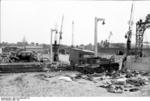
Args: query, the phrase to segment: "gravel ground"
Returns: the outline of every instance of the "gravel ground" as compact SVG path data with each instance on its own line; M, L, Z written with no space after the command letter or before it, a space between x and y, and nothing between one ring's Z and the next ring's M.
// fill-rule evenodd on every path
M0 74L0 96L6 96L33 97L41 97L60 96L68 96L68 97L72 96L76 97L81 96L149 96L150 94L150 85L148 85L144 87L139 91L135 92L127 92L120 94L110 93L106 91L106 89L97 86L99 86L101 82L102 81L100 81L96 83L88 80L82 79L75 80L71 81L67 81L59 79L61 77L59 76L68 75L73 75L77 73L75 72L55 72L43 73L40 72L36 73L22 73L4 74Z

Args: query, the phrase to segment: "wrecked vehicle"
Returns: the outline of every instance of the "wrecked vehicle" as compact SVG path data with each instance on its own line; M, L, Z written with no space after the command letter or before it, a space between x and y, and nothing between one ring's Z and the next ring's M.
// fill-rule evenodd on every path
M103 58L99 57L87 57L89 58L84 58L84 59L80 61L80 64L76 66L76 70L83 73L88 74L88 73L90 74L95 73L110 72L116 71L119 70L119 63L114 62L114 60L110 59Z
M20 51L16 53L11 53L9 56L10 60L13 60L13 62L37 62L38 60L36 53L32 51Z
M100 73L106 71L111 72L115 70L116 72L119 68L119 63L116 63L114 57L111 57L110 59L98 57L94 57L94 53L93 51L85 50L77 48L72 48L70 51L70 60L71 68L72 66L73 70L78 71L85 74Z
M46 67L43 65L45 65L44 63L39 61L39 60L36 53L32 51L18 50L20 51L12 51L8 53L10 54L5 55L1 55L0 71L1 72L29 72L36 71L34 72L39 71L43 71L43 67Z

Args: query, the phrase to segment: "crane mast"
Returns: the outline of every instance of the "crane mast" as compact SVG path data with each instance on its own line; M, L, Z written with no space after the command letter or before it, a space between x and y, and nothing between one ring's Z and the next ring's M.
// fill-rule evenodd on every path
M0 45L1 43L1 2L3 1L0 0ZM1 49L1 44L0 47Z
M126 39L127 37L126 50L126 56L130 55L129 54L129 52L131 48L131 41L132 33L133 19L133 15L134 5L132 1L132 3L131 10L129 24L129 29L125 36Z
M108 42L110 42L110 39L112 35L112 33L111 31L108 38Z
M150 28L150 15L149 13L146 17L146 20L145 21L141 19L136 23L136 56L138 57L142 57L143 55L143 36L146 29Z
M144 22L141 18L136 24L136 52L135 50L136 54L137 58L138 56L142 57L143 55L142 50L143 52L143 37L144 33L147 28L150 28L150 15L149 13L146 17L146 19ZM131 48L131 41L132 31L133 21L133 17L134 5L132 1L131 13L130 16L129 25L129 29L125 37L126 39L127 37L126 52L126 56L128 56Z
M72 48L74 44L74 21L72 21Z
M63 14L62 18L60 30L59 35L60 33L59 42L59 46L61 44L62 36L62 30L63 24L64 16Z

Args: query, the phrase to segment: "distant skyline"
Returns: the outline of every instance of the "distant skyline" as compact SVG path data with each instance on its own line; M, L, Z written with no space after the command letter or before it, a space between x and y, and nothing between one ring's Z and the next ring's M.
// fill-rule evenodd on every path
M50 29L55 27L56 23L59 31L60 27L61 21L63 14L64 16L62 40L62 44L71 45L72 41L71 42L72 36L72 21L74 21L74 45L94 43L94 17L105 18L106 22L107 23L103 26L100 21L98 24L98 43L108 38L110 31L113 34L110 39L111 42L115 43L119 42L126 43L125 35L128 30L128 22L130 18L130 14L132 1L102 1L74 0L70 1L66 0L60 1L62 0L55 0L57 1L51 0L1 0L1 42L15 43L23 40L24 36L29 43L32 42L44 43L49 44L50 42ZM134 18L133 33L132 42L135 43L135 24L138 20L146 17L146 15L150 13L150 1L134 1L134 14L133 12ZM144 40L146 41L150 41L150 29L145 31Z

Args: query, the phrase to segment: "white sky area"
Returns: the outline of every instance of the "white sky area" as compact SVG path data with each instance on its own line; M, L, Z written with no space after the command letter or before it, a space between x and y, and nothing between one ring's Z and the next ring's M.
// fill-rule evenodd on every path
M2 41L7 42L14 43L22 40L24 36L29 43L32 42L45 43L50 44L50 29L55 27L57 22L58 28L59 31L60 27L62 15L64 15L62 42L64 44L71 45L72 35L72 21L74 20L74 45L94 43L94 17L105 18L105 25L102 25L102 22L98 22L98 42L107 39L111 31L113 34L110 39L110 41L115 43L118 42L126 43L126 39L124 38L125 34L128 30L128 22L130 18L130 14L132 1L83 1L85 0L79 1L71 1L65 0L61 1L43 0L2 0L1 5L1 36ZM134 19L133 32L132 43L136 42L135 41L135 24L140 18L143 19L150 13L150 1L134 1ZM144 40L150 41L150 29L145 32Z

